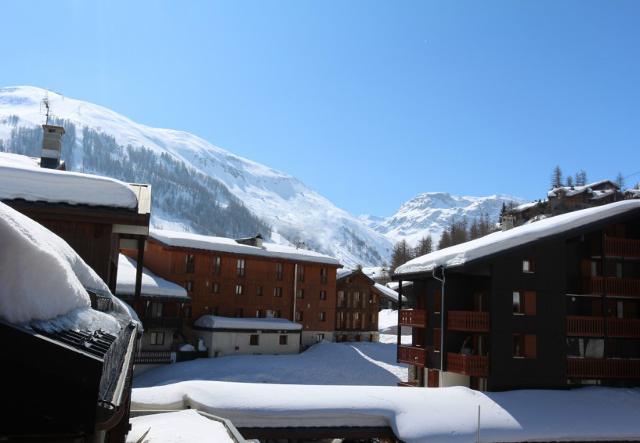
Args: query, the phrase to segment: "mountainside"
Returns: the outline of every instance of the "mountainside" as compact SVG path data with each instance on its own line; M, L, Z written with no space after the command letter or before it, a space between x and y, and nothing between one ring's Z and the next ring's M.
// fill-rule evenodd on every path
M364 265L379 265L388 260L391 248L389 240L293 177L252 161L239 157L187 132L149 127L137 123L104 107L65 97L33 86L0 88L0 150L30 155L39 156L42 136L40 125L45 121L40 109L42 99L47 95L57 123L65 127L66 133L63 139L63 157L69 170L89 172L108 176L131 182L151 183L152 187L154 226L217 235L235 237L253 235L259 232L274 242L285 244L303 244L310 249L334 256L347 266Z
M430 192L420 194L403 204L396 213L386 218L366 215L359 217L363 222L376 231L386 236L394 243L404 238L411 246L415 246L419 240L429 234L430 234L436 246L443 231L450 224L453 219L459 220L465 218L470 222L474 219L478 219L484 214L488 215L490 222L497 222L503 203L520 202L519 198L501 195L494 195L482 197L460 196L454 196L447 193Z

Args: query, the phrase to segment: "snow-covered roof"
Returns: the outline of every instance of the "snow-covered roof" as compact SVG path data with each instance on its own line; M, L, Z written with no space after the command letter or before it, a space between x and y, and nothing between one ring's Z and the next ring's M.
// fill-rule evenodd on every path
M373 267L363 267L362 269L363 273L371 278L375 279L378 278L388 278L389 276L389 269L385 267L381 266L377 266Z
M386 286L393 290L397 292L399 288L399 283L397 282L392 281L387 283ZM413 282L411 281L403 281L403 288L405 288L413 285Z
M607 189L605 190L592 190L592 195L591 200L599 200L612 195L616 193L618 191L614 189Z
M183 232L165 230L151 229L150 236L154 239L168 246L206 250L250 255L310 262L315 262L332 265L340 266L339 261L335 258L313 251L271 243L263 243L261 247L252 246L239 243L235 240L230 238L210 236Z
M22 199L35 202L64 203L75 205L103 206L132 209L137 207L138 201L136 193L132 187L123 182L110 178L89 174L41 168L36 164L32 158L20 155L0 152L0 200Z
M104 294L110 294L108 287L65 241L38 223L0 202L0 319L15 324L35 324L42 329L74 328L95 330L100 328L109 331L118 331L120 327L116 319L112 316L91 309L89 296L85 288ZM122 315L127 315L126 310L122 308ZM114 297L115 305L120 305Z
M289 330L296 331L302 329L302 325L283 318L236 318L208 315L204 315L194 322L195 327L207 329L227 329L250 330Z
M166 297L188 299L187 290L181 286L157 276L146 268L143 268L141 284L141 296L151 296ZM116 291L116 295L131 295L135 294L136 271L137 264L135 260L122 254L119 254L118 269Z
M318 426L341 427L355 426L390 427L399 439L408 443L430 442L455 443L476 441L478 426L478 408L480 408L480 442L635 440L640 439L640 428L637 420L640 415L640 390L593 387L568 390L518 390L502 392L481 392L462 387L441 388L437 389L370 386L343 386L283 385L260 383L240 383L205 381L189 381L170 385L133 389L131 409L180 409L195 408L231 420L236 427L311 427Z
M222 422L212 420L201 415L194 409L180 411L160 413L130 418L131 429L127 435L127 442L131 442L176 443L182 442L199 443L233 443L237 441L230 436L225 426Z
M640 189L629 189L625 191L625 195L629 198L640 198Z
M336 277L338 279L342 279L355 273L357 271L353 269L342 268L337 270Z
M595 182L591 183L581 186L566 186L556 187L552 189L548 192L548 197L551 198L556 197L558 193L562 193L568 197L571 197L580 194L584 192L588 192L592 193L598 190L596 189L592 189L605 185L610 185L612 189L618 189L617 185L613 182L609 180L602 180Z
M535 202L524 203L517 206L516 206L510 210L510 212L515 213L519 213L536 206L540 203L537 201L533 201Z
M398 300L398 293L394 290L384 285L375 282L374 286L378 291L387 297L397 302ZM403 301L406 301L406 297L404 295L403 297Z
M499 231L477 239L433 252L409 261L396 269L395 274L398 275L428 272L439 266L452 267L459 266L477 259L540 239L565 232L572 229L579 228L604 219L632 211L640 210L640 201L634 200L626 200L610 204L559 215L521 226L505 231Z

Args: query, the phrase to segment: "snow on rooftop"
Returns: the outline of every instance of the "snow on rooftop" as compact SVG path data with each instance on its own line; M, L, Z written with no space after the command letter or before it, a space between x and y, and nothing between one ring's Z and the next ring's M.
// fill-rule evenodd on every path
M552 189L548 192L548 197L552 198L557 196L558 192L561 191L568 197L571 197L580 194L584 192L592 192L598 191L593 189L593 188L608 184L618 187L614 183L609 180L601 180L599 181L580 186L564 186L556 187Z
M177 247L198 249L242 254L285 259L321 263L339 266L340 264L337 259L314 251L270 243L263 243L261 247L242 244L231 238L209 236L184 232L154 229L150 229L150 236L155 239L169 246Z
M540 203L536 201L532 202L530 202L521 204L512 208L510 212L517 213L522 212L533 207L534 207Z
M208 315L204 315L194 322L195 327L210 329L228 329L251 330L288 330L297 331L302 329L302 325L283 318L236 318Z
M640 209L640 201L634 200L626 200L610 204L559 215L521 226L505 231L499 231L477 239L433 252L409 261L396 269L395 274L399 275L428 272L439 266L452 267L459 266L471 261L537 240L587 225L594 222L631 211Z
M399 287L399 283L394 281L393 281L386 283L386 286L395 291L398 292ZM405 288L413 285L413 282L411 281L403 281L403 288Z
M353 273L357 272L356 271L352 269L342 268L337 270L336 277L337 279L341 279L353 274Z
M397 302L398 300L398 296L399 294L394 290L386 286L379 283L375 283L374 286L375 288L387 297ZM406 297L403 296L403 301L406 301Z
M179 411L154 414L130 418L131 429L127 435L126 442L131 443L143 442L164 443L232 443L236 441L229 434L223 423L206 418L193 409ZM146 437L142 438L148 430Z
M65 203L74 205L79 204L95 206L107 206L121 208L136 208L138 203L135 191L126 183L110 178L89 174L41 168L29 157L0 152L0 200L23 199L29 201L40 201L52 203Z
M131 409L179 409L194 408L229 419L238 427L389 426L399 439L408 443L432 442L455 443L476 441L478 407L480 407L480 442L632 440L640 439L640 428L636 420L640 414L640 390L594 387L569 390L526 390L484 393L463 387L439 388L415 388L368 386L341 386L339 390L332 386L259 384L201 381L191 381L157 387L133 389Z
M373 279L380 278L388 278L389 276L389 272L388 268L381 266L375 266L373 267L363 267L362 270L363 273Z
M88 329L101 328L111 331L118 330L119 326L114 317L91 309L89 297L85 287L104 294L110 294L107 286L65 241L38 223L0 202L0 319L15 324L35 324L42 329L75 328Z
M146 268L143 267L141 291L141 296L155 296L181 298L188 299L187 290L181 286L157 276ZM137 262L133 259L122 254L119 254L118 269L116 291L116 295L131 295L135 294L136 273Z

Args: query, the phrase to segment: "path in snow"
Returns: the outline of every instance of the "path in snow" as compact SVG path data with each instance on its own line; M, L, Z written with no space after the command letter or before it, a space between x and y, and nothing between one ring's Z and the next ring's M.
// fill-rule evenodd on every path
M325 341L315 345L301 354L287 355L247 355L200 359L158 367L137 376L133 381L136 388L164 385L191 380L228 381L262 383L274 383L316 385L364 385L395 386L397 381L407 381L407 367L396 362L396 344L360 342L356 343L333 343Z

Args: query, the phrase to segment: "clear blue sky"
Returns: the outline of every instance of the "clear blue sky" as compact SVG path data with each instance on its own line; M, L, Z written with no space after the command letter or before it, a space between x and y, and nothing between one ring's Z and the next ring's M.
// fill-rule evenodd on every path
M552 168L558 163L565 171L587 170L590 180L640 172L640 2L632 1L336 1L173 1L63 1L53 2L7 2L2 5L2 47L0 82L2 86L29 84L49 88L65 95L105 105L141 123L190 131L235 153L290 173L350 212L388 215L411 196L428 190L474 195L506 193L532 199L545 196ZM628 181L640 181L640 173Z

